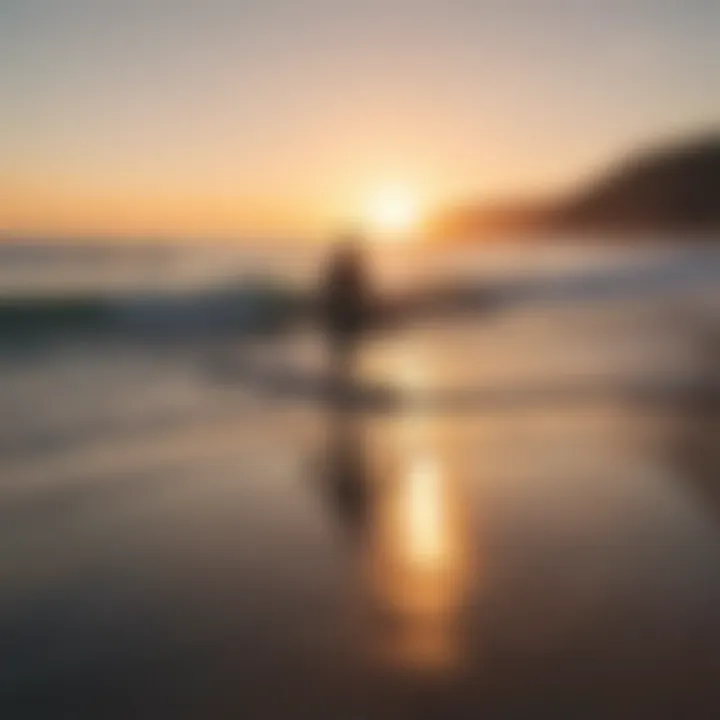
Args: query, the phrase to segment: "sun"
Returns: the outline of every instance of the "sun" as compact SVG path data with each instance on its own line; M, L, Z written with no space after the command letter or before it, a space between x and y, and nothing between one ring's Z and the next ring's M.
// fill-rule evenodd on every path
M400 186L387 186L376 190L368 196L364 205L363 216L364 224L370 232L378 235L399 237L407 235L419 226L421 219L421 208L419 200L410 190Z

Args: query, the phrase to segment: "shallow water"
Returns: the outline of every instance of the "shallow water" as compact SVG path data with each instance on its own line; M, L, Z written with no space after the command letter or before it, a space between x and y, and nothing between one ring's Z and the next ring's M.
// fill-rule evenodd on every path
M717 717L720 707L717 671L720 664L720 505L717 410L700 403L645 403L603 392L462 409L339 415L312 398L263 392L248 381L214 372L219 353L226 365L247 351L243 344L176 348L78 342L3 354L0 364L0 665L0 707L8 718L430 717L555 718ZM653 380L659 386L717 380L708 338L717 326L717 295L711 286L693 286L590 303L520 306L503 315L414 328L367 342L358 365L361 381L387 382L411 394L449 389L551 387ZM313 340L288 339L277 342L269 356L282 364L304 361L317 373L322 356ZM554 264L548 258L527 272L545 273ZM555 265L565 273L572 264L563 253Z

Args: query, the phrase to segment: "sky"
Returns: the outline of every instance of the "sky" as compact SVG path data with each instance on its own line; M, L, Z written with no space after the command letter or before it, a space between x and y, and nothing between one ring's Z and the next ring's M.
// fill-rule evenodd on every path
M191 0L0 0L0 233L111 236L239 236L251 233L320 233L351 219L368 195L385 186L405 187L428 209L463 200L550 195L570 187L633 148L720 126L720 3L713 0Z

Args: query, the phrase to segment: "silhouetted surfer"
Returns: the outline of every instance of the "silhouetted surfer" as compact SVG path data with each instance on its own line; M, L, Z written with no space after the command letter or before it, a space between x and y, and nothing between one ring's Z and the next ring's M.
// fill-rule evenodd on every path
M320 323L328 343L330 367L330 380L328 387L331 402L328 423L329 436L322 471L322 490L345 531L355 540L363 533L368 506L368 485L365 478L364 450L362 444L362 431L353 407L350 394L355 355L360 337L368 322L368 280L361 238L349 233L332 245L320 282Z
M368 280L362 248L362 239L355 235L349 235L342 238L333 248L325 272L322 296L322 320L330 346L333 378L338 383L337 390L347 387L347 382L352 374L354 358L358 340L367 323L369 307L368 298Z

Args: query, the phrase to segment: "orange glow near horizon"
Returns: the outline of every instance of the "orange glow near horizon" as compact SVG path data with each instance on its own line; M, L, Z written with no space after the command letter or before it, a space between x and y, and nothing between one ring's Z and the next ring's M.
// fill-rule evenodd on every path
M354 193L344 193L346 198L330 195L322 199L301 197L291 200L243 197L227 191L183 192L136 190L113 191L60 188L31 184L21 186L0 188L0 196L4 199L0 221L0 232L7 234L89 238L219 238L238 239L267 236L308 237L326 238L343 225L357 225L373 239L383 242L403 242L419 229L425 214L419 195L400 185L381 185L360 200L347 199Z
M142 238L218 238L239 239L257 236L299 235L325 233L327 223L320 211L312 203L274 201L270 199L239 197L226 193L112 192L77 192L30 187L7 189L2 194L5 201L0 219L0 232L10 234L87 238L100 239L104 237Z
M5 110L0 121L0 233L32 236L213 238L324 237L356 220L387 242L411 237L428 209L506 198L541 199L573 189L615 159L662 138L681 137L717 125L717 99L708 91L717 59L714 5L703 0L683 23L671 3L584 3L525 3L521 13L514 3L300 2L289 0L184 2L18 0L0 4L0 80ZM366 209L362 193L397 177L410 183L404 190L384 191ZM639 84L644 88L637 105L627 101Z

